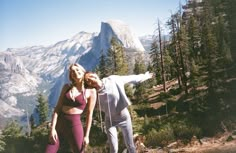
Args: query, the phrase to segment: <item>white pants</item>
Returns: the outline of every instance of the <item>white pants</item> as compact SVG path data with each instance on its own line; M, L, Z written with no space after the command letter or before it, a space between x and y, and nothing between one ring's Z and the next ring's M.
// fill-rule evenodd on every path
M136 151L133 139L133 131L131 119L130 115L127 108L126 107L123 111L122 109L122 113L111 117L112 122L110 124L110 119L108 118L107 117L105 121L106 123L106 127L107 135L109 142L110 149L110 153L118 153L118 138L117 127L121 129L122 130L123 138L125 142L127 149L129 153L136 153Z

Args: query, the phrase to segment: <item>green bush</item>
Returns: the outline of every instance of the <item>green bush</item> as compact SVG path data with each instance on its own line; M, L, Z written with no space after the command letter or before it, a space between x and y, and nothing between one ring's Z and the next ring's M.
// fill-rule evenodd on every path
M165 92L161 92L159 96L161 98L159 99L164 99L171 98L171 95L169 93Z
M188 143L191 139L193 136L197 136L198 138L201 134L201 129L198 127L196 127L192 125L187 125L186 123L180 122L178 123L173 124L174 133L176 138L177 139L181 139L184 143Z
M32 144L32 146L30 146L32 150L30 151L33 151L35 153L40 153L43 149L44 151L48 142L48 139L49 129L48 129L44 126L38 126L38 127L33 129L31 135L30 140Z
M106 143L107 137L105 132L102 132L101 128L96 126L92 126L91 128L90 141L90 146L94 147L99 146L100 146Z
M6 143L2 140L2 136L0 136L0 153L4 151L5 149Z
M149 147L152 146L152 147L161 146L161 147L165 146L169 143L175 140L175 138L173 130L169 125L166 126L158 131L154 128L150 130L146 136L146 138L145 145Z
M159 129L161 125L159 124L161 123L156 120L151 121L151 118L148 118L145 114L145 118L143 122L143 127L141 133L146 134L151 133L149 132L153 130L151 129Z
M176 88L178 89L170 89L169 92L171 95L177 95L181 93L182 91L182 89L180 88Z

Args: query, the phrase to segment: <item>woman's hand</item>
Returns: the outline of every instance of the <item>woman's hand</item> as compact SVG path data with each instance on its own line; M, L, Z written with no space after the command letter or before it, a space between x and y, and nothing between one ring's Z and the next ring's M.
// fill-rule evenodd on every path
M143 82L147 80L155 77L155 74L154 73L150 73L148 70L145 74L142 74L143 77L141 81L139 82Z
M89 138L88 137L84 137L84 149L89 143Z
M150 73L148 70L145 74L145 77L148 79L154 78L155 76L155 74L154 73Z
M58 138L57 132L54 127L53 130L52 128L50 134L49 138L49 142L53 144L55 144Z

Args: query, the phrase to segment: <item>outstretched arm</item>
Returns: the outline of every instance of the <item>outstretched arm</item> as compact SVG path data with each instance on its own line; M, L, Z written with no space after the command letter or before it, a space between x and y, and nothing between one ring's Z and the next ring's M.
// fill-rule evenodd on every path
M134 83L134 84L142 82L154 77L154 73L149 73L149 71L148 71L144 74L133 75L121 76L116 76L120 78L117 79L121 80L124 84L130 83Z
M95 105L96 104L97 94L95 89L87 89L89 92L89 97L87 99L87 105L88 105L86 117L86 128L84 138L84 144L85 146L89 144L89 136L92 122L92 118Z

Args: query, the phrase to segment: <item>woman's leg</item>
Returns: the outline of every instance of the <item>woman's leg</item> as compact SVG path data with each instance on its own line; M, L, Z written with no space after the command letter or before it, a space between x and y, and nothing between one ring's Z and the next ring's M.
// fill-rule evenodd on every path
M66 136L69 143L74 153L82 153L83 151L83 142L84 136L83 127L80 119L80 115L79 114L76 114L72 115L66 115L66 118L70 121L69 125L71 129L68 132Z
M58 151L60 143L59 139L58 139L55 144L53 144L49 142L46 147L45 153L56 153Z
M136 150L135 145L133 139L133 129L131 119L129 114L128 113L127 120L123 121L124 122L119 123L119 127L121 128L124 140L129 153L136 153Z
M64 119L64 115L62 113L58 118L57 124L56 126L56 130L58 135L58 139L57 139L55 143L48 142L47 146L46 147L45 153L56 153L59 149L60 144L60 140L59 138L62 137L63 133L61 132L66 131L65 126L66 124Z
M73 135L72 136L69 140L69 142L72 148L75 153L82 153L83 151L83 142L84 136L83 129L82 125L78 125L73 127L72 126L72 131Z
M117 130L115 126L113 126L107 129L107 135L109 143L110 153L118 153L118 139Z

